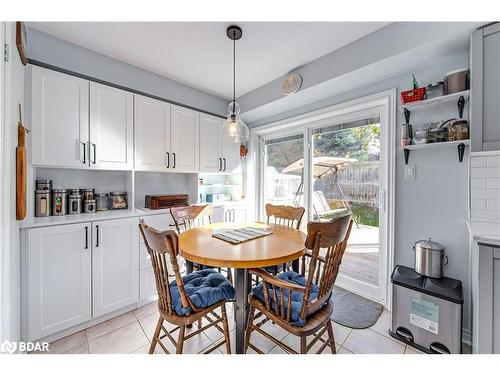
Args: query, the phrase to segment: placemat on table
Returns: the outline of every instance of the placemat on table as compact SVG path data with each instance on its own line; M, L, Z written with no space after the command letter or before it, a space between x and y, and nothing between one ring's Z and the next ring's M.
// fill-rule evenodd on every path
M212 236L219 239L233 244L237 244L272 234L272 232L266 229L249 227L244 228L230 229L213 232Z

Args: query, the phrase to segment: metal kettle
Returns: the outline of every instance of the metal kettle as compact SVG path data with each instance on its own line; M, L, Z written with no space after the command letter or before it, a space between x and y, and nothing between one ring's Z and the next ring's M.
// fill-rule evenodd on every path
M444 265L448 264L448 258L445 254L445 247L429 238L430 239L417 241L412 247L415 253L415 271L421 275L433 278L443 278L443 269Z

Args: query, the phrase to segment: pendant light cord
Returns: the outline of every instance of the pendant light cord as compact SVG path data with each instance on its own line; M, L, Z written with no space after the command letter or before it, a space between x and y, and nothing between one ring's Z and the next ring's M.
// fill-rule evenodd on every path
M236 31L233 31L233 114L235 110L235 70L235 53L236 35Z

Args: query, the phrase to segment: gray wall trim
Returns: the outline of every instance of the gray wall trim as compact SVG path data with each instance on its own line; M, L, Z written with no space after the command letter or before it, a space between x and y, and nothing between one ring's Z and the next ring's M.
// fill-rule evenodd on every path
M198 108L190 106L185 104L170 100L154 95L110 82L83 74L72 71L39 61L29 58L28 59L29 64L56 71L62 73L70 75L90 81L105 85L126 91L143 96L152 98L161 101L180 106L217 117L221 118L225 118L224 116Z

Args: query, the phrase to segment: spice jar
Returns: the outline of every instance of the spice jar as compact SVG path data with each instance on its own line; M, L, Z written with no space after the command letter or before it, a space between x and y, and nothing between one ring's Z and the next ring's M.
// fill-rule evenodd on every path
M52 189L52 180L48 180L36 180L36 190L46 190L50 192Z
M36 190L35 195L35 216L38 217L46 217L50 216L51 206L51 194L49 190Z
M95 198L95 189L82 189L83 195L84 196L84 200L94 200Z
M72 194L68 195L68 214L80 214L82 211L82 195L78 193L79 194Z
M110 202L111 209L126 209L127 207L127 192L112 192L111 191L110 196L111 204Z
M96 200L96 210L99 211L105 211L109 209L109 194L105 193L98 193L100 194L95 194Z
M67 211L66 200L67 193L66 189L56 189L52 190L52 215L57 216L59 216L66 215Z
M85 209L85 213L95 213L96 211L96 200L85 200L84 209Z

